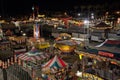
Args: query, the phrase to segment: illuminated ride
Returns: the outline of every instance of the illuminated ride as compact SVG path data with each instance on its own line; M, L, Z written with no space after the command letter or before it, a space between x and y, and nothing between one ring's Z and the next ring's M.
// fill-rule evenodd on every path
M55 46L54 44L55 48L61 49L60 50L64 53L68 53L73 52L76 47L76 43L74 41L70 40L65 40L61 41L56 41Z
M73 52L76 47L77 43L73 40L71 40L71 35L66 33L61 33L57 39L55 41L54 47L57 48L64 53L68 53Z
M43 38L40 38L36 40L36 39L31 37L31 38L28 39L28 45L32 47L33 46L38 49L42 49L49 48L50 47L50 43Z
M44 38L40 37L40 28L39 23L38 25L37 23L33 25L33 37L29 38L28 43L31 45L29 46L33 46L38 49L45 49L50 47L50 43L46 41L45 40Z

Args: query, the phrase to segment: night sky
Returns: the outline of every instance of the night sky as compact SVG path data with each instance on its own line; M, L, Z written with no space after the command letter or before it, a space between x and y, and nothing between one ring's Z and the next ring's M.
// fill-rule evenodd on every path
M120 0L0 0L0 14L11 15L23 14L27 14L32 12L32 6L35 5L39 6L39 12L48 11L59 11L72 10L79 6L83 5L85 6L89 5L93 5L96 6L97 4L102 5L106 5L111 7L111 6L115 7L114 6L118 9L120 9L120 6L117 6L120 4Z

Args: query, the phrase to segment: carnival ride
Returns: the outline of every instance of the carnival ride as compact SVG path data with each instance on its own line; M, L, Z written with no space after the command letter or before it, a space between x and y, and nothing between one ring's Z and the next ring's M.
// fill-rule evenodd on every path
M71 35L70 35L66 33L61 33L57 39L55 41L54 47L60 49L62 52L67 53L73 52L76 47L77 43L73 40L71 40Z
M63 41L57 41L55 44L55 48L57 48L61 50L62 52L67 53L74 51L74 50L76 47L76 43L72 42L74 41L69 40L65 40Z

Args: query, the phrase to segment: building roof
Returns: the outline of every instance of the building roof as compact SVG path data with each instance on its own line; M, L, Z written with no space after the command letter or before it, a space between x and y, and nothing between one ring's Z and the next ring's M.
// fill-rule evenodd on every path
M112 26L105 24L107 23L101 22L100 23L90 28L97 29L105 29L103 30L107 29L111 29L112 27Z
M108 42L107 44L107 42L103 45L99 47L97 47L95 46L102 44L99 42L90 42L89 45L92 49L102 50L114 53L119 53L120 55L120 43L118 44L111 44Z

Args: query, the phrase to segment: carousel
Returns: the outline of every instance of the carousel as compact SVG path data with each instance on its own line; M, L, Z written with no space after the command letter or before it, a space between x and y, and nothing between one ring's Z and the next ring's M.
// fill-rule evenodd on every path
M67 53L73 52L76 47L76 43L73 42L75 41L69 40L66 40L62 41L57 41L55 44L55 48L57 48L61 50L62 52Z

